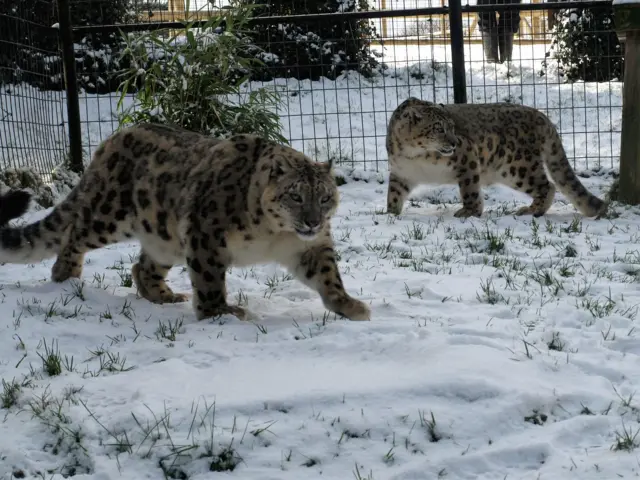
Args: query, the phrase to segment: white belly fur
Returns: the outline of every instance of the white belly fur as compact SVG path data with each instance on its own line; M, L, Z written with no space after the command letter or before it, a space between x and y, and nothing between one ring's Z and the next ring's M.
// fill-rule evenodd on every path
M435 163L425 159L411 158L413 159L403 159L399 162L395 162L394 172L402 178L421 184L457 184L456 176L451 166L447 166L447 158L442 158Z
M257 238L250 241L246 241L241 238L240 234L231 234L227 240L227 246L231 254L233 266L242 267L259 264L272 263L288 264L300 251L302 244L294 234L282 234L261 239Z
M165 241L156 235L143 232L145 233L138 233L136 236L145 252L153 259L157 262L167 265L173 265L185 263L184 253L177 236L173 236L174 241Z
M294 234L283 234L275 236L270 236L266 239L254 239L250 241L244 240L244 235L238 232L227 237L227 247L232 259L232 266L243 267L274 262L283 264L287 264L300 253L304 245ZM158 262L168 265L181 264L185 262L185 253L176 237L176 242L167 242L155 235L144 232L136 235L145 252Z

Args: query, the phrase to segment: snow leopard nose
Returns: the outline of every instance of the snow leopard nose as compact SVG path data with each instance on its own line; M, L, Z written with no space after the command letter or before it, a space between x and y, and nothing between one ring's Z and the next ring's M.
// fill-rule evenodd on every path
M450 132L447 132L445 138L446 136L447 141L449 141L453 147L457 146L457 137Z
M319 229L321 225L319 220L314 219L312 220L307 220L303 222L303 226L308 230L313 232L317 232Z

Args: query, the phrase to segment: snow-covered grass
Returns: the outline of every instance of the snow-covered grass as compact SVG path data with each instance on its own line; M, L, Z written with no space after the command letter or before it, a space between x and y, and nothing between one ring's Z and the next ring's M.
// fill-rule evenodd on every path
M209 471L230 470L241 479L355 478L393 479L612 478L637 474L638 406L634 395L639 386L637 322L640 268L638 211L620 209L620 218L596 221L576 217L574 209L559 200L545 219L516 218L510 214L525 198L502 187L487 188L487 217L464 221L451 217L457 202L453 188L421 188L398 219L384 213L385 184L352 182L341 187L341 206L333 224L345 284L352 294L372 304L373 321L355 324L327 314L317 296L275 265L232 270L229 279L230 301L243 303L261 319L249 324L233 319L196 322L189 304L158 306L136 297L129 272L138 250L135 242L111 247L89 254L82 280L56 285L47 281L52 261L30 266L4 265L0 270L2 293L0 375L5 382L0 437L0 478L75 473L77 478L206 478ZM187 274L179 266L170 271L170 285L177 291L190 292ZM584 182L601 195L605 182L591 177Z
M0 478L157 479L204 479L221 472L240 479L578 479L625 478L639 476L640 405L634 395L640 386L640 342L636 326L640 297L640 210L615 206L617 214L601 220L583 219L559 194L549 214L540 220L511 214L529 199L500 185L485 189L485 217L465 220L452 217L460 202L455 186L423 187L414 192L401 217L387 216L384 128L391 110L409 94L446 101L451 100L451 73L445 63L429 62L398 69L372 83L352 75L333 82L286 82L290 106L282 121L293 145L317 156L336 156L343 169L358 168L341 188L341 204L332 226L347 291L372 305L372 322L350 322L326 313L318 296L274 264L232 270L228 276L229 302L244 304L258 319L248 323L229 317L216 321L196 321L189 303L159 306L137 297L129 272L139 250L136 242L118 244L88 254L82 279L55 285L48 280L53 259L29 266L7 264L0 267ZM501 85L485 90L480 70L467 70L472 101L498 100L510 92L525 103L553 107L548 114L562 122L563 139L581 170L591 167L580 155L596 158L618 155L620 111L602 105L621 104L619 83L563 85L535 76L535 68L514 62L516 77L507 77L507 66L486 67L486 82ZM93 148L116 127L114 98L83 97L86 148ZM169 273L169 283L175 291L191 293L187 274L180 264ZM602 198L612 179L603 172L582 181ZM600 132L583 138L569 134L573 129ZM351 149L350 135L362 137L361 150ZM27 213L22 222L43 217L47 210ZM425 73L422 81L408 75L410 71Z

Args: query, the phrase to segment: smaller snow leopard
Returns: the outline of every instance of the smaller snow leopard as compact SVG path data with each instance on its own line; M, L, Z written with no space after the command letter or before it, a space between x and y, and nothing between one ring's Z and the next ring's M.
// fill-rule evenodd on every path
M599 217L607 210L607 204L587 190L576 176L567 158L559 135L555 127L546 115L534 108L510 103L441 105L411 97L399 105L392 115L388 127L386 141L390 174L387 196L388 213L401 214L405 201L412 189L422 184L458 184L463 207L454 213L455 217L481 217L484 208L481 186L499 183L529 195L533 199L531 205L520 208L515 215L531 215L539 217L545 214L553 202L556 186L582 214L588 217Z
M149 123L126 128L110 136L100 145L79 182L65 199L44 218L20 228L0 226L0 262L30 263L57 256L52 269L52 281L59 282L81 276L85 253L128 239L137 239L141 245L139 260L132 268L132 276L141 296L154 303L186 302L186 295L173 292L164 279L174 264L186 262L193 291L193 306L197 320L229 313L245 320L246 312L242 307L227 304L226 273L229 267L273 262L281 264L303 283L318 292L326 308L352 320L370 320L370 307L346 293L338 268L330 224L339 202L339 193L329 163L317 163L292 148L271 142L254 135L237 135L225 140L212 138L176 127ZM4 195L0 199L0 208L9 216L20 211L22 199Z

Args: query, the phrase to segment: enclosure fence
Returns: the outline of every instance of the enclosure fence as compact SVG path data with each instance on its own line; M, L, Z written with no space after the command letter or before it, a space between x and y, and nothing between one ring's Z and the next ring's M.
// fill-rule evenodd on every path
M31 167L39 174L47 174L66 157L68 148L64 114L65 100L61 87L63 83L62 62L58 45L58 31L54 26L56 16L55 3L46 1L3 1L0 5L0 164L3 169Z
M330 159L342 167L375 172L386 171L385 135L388 119L397 105L410 96L441 103L513 102L533 106L546 113L557 126L570 159L578 170L618 167L621 124L623 51L614 30L611 1L538 2L528 3L506 0L464 5L455 0L444 2L381 0L367 10L301 14L300 0L277 3L250 22L249 33L263 66L252 73L238 102L262 88L272 88L280 92L283 102L274 108L282 123L282 134L292 146L321 161ZM205 21L219 12L209 1L199 5L181 0L139 3L122 0L69 0L72 24L68 33L73 40L73 58L65 58L65 63L75 65L76 81L70 87L77 95L65 96L59 91L49 91L44 79L41 88L24 79L20 85L4 77L0 106L13 116L2 119L2 166L36 165L33 151L50 160L38 169L48 168L69 148L77 148L85 165L100 142L119 127L124 108L136 108L132 92L120 98L121 71L132 67L130 60L122 60L123 38L154 32L155 43L147 46L148 57L161 58L164 44L186 41L184 20ZM20 105L6 107L9 89L35 98L27 109L34 114L23 118ZM52 72L40 76L61 79L60 47L49 41ZM67 131L80 133L68 146L61 133L63 117ZM10 55L36 51L26 40ZM86 12L83 26L73 21L78 12ZM64 98L73 104L67 119ZM0 25L0 39L6 36ZM17 146L15 138L24 139Z

